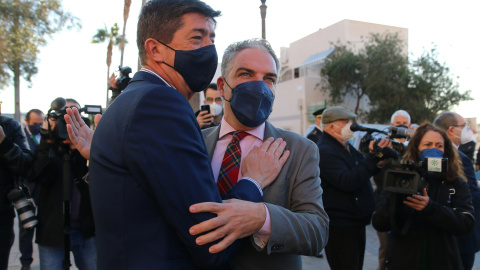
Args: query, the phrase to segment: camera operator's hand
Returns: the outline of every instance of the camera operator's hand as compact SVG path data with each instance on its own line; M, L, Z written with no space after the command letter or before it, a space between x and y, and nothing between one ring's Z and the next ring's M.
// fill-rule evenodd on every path
M378 144L377 146L380 148L388 147L392 147L392 143L391 142L388 138L383 138ZM374 153L374 149L376 141L377 140L372 140L371 142L370 140L369 149L370 153Z
M67 124L67 131L69 135L70 140L73 146L75 146L80 153L85 159L89 160L90 156L90 151L94 130L90 129L85 123L81 117L78 109L74 107L73 109L69 108L66 109L67 114L64 117ZM96 126L100 120L101 115L97 114L94 120Z
M242 161L241 170L243 176L251 178L257 182L262 189L270 184L275 179L288 158L290 154L289 150L283 152L286 146L286 143L281 137L274 141L273 137L269 137L260 147L255 146Z
M42 127L40 128L47 130L54 131L54 129L56 125L56 120L54 119L49 118L42 123ZM49 126L50 124L50 128Z
M109 79L109 84L113 89L117 89L117 83L119 79L119 77L118 79L114 73L113 72Z
M423 196L421 195L413 194L412 196L408 196L404 203L405 204L410 207L418 211L421 211L428 205L429 199L427 192L425 187L423 190Z
M200 127L207 125L209 125L213 120L213 116L212 114L207 112L208 111L202 110L204 111L200 111L196 119Z
M5 134L2 126L0 126L0 143L2 143L6 136Z

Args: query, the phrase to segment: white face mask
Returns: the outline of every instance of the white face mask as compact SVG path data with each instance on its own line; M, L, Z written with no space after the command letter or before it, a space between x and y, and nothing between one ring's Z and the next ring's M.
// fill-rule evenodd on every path
M455 137L460 138L460 144L465 144L469 142L474 140L474 136L473 132L470 128L470 127L466 125L461 131L461 136L454 135ZM454 127L457 129L460 129L456 127Z
M341 130L341 134L335 133L340 136L341 136L343 140L347 141L353 138L354 138L355 134L350 128L352 124L352 123L351 119ZM334 124L332 125L334 125L339 128L341 128L340 127Z
M223 106L218 104L219 103L214 102L212 107L212 104L211 106L211 110L213 106L213 110L212 114L215 116L218 116L222 114L223 110Z

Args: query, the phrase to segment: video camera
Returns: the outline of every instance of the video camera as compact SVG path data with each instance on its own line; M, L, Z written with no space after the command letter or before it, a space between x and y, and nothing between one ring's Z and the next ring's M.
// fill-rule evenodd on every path
M125 67L119 67L119 71L120 75L117 82L116 83L116 87L115 89L111 85L109 89L112 90L112 101L126 88L131 79L129 76L130 73L132 73L132 69L128 66L123 66Z
M49 128L46 132L41 130L41 134L49 136L53 140L62 142L68 138L68 134L64 117L66 113L66 107L65 109L66 101L64 98L59 97L52 101L51 106L47 114L47 120L51 119L56 121L56 125L53 131L50 130L50 122L49 124ZM102 109L101 105L86 105L78 110L81 114L83 112L87 114L102 114ZM86 124L90 126L90 119L82 117Z
M123 91L127 86L131 79L129 76L130 73L132 73L132 69L130 67L126 66L122 67L119 67L120 76L117 82L116 88L120 91Z
M372 140L377 140L374 147L376 152L379 150L377 146L381 139L382 138L376 138L371 134L376 133L386 135L390 139L401 138L410 139L413 135L414 131L405 128L397 127L392 126L388 127L388 131L384 131L372 128L362 126L357 123L353 123L350 128L353 131L363 131L367 133L362 139L359 146L359 151L363 153L369 153L369 145ZM397 151L400 155L404 154L406 150L406 146L402 143L391 140L392 144L394 150Z
M426 157L424 161L416 163L409 159L394 159L386 166L382 172L383 176L383 189L390 192L412 195L413 194L422 194L423 188L427 188L427 184L424 178L426 177L433 178L445 178L448 171L448 158L430 158Z

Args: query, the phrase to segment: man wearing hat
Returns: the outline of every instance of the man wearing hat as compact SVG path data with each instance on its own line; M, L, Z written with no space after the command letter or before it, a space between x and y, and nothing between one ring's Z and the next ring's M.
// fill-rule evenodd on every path
M318 142L322 134L321 126L321 122L322 114L325 109L326 108L322 108L313 112L313 116L315 116L315 126L313 130L309 133L308 133L306 137L315 143L319 143Z
M322 120L323 133L317 145L320 153L320 171L321 185L324 190L323 200L325 209L330 218L329 240L325 248L326 256L331 269L362 269L364 256L366 236L365 226L369 224L374 208L374 196L370 178L381 170L378 166L383 164L372 154L365 157L347 142L354 137L354 132L350 130L350 126L357 117L354 113L340 106L327 108L323 113ZM383 139L378 145L382 148L389 145L388 139ZM373 141L369 147L373 150Z

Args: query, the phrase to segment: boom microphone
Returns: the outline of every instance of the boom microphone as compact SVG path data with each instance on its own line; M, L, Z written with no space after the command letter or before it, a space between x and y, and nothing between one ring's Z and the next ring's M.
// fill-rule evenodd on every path
M390 126L389 129L390 137L393 138L405 138L409 140L413 135L414 133L414 131L412 130L400 127L398 127Z
M369 128L362 126L355 122L356 123L352 123L352 125L350 127L351 131L363 131L368 133L372 133L376 132L377 133L381 133L386 135L390 135L387 132L372 128Z

